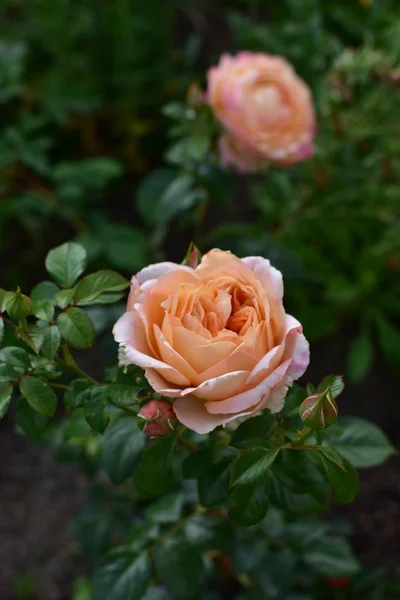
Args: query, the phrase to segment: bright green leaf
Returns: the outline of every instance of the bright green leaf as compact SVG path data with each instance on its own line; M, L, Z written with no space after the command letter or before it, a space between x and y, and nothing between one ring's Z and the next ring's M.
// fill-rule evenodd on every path
M104 437L103 450L103 467L113 483L118 484L122 482L128 477L133 474L133 469L140 452L144 446L146 437L139 429L135 417L126 416L120 418L116 421L108 428Z
M358 417L339 417L336 426L326 432L330 443L338 452L357 468L362 468L376 466L380 464L396 452L386 435L376 425Z
M231 439L230 445L240 448L250 447L254 447L253 440L261 440L268 441L275 430L277 424L276 417L272 415L266 410L263 414L246 420L242 423L239 426L234 432Z
M69 289L64 289L59 291L55 294L54 298L58 306L63 310L69 306L72 302L75 291L75 288L67 288Z
M25 325L18 327L15 331L16 336L20 339L24 341L36 354L38 354L42 346L44 336L43 334L43 330L36 325L32 324L25 324Z
M150 567L148 555L144 552L138 556L127 552L126 555L118 556L109 555L106 563L96 571L93 578L92 600L141 600L147 589L150 578Z
M245 486L236 487L230 491L229 502L229 518L238 526L248 526L256 524L264 518L268 510L269 502L265 480L260 480Z
M168 491L174 482L173 467L173 452L175 444L175 438L172 436L168 436L154 442L143 450L139 458L134 474L134 482L136 491L142 495L151 497L159 495Z
M58 286L52 282L48 281L44 281L36 285L32 290L30 296L33 303L39 303L44 301L53 299L55 295L59 290Z
M20 389L21 393L26 399L32 408L43 415L51 417L54 415L57 405L57 398L55 392L40 379L34 376L24 377L20 384Z
M266 475L279 452L279 448L274 447L270 448L255 448L238 457L236 461L233 463L230 478L230 483L232 486L245 485L252 483L254 483Z
M109 292L119 292L125 289L129 286L129 281L114 271L108 270L104 270L85 276L78 284L75 289L74 298L76 304L83 305L87 303L91 303L102 294Z
M86 265L86 252L84 248L78 244L73 242L68 242L50 251L46 258L45 265L47 270L54 279L56 283L64 287L72 287L78 278L84 272Z
M0 420L4 417L8 410L11 402L11 398L13 390L12 386L10 385L1 385L0 388Z
M11 381L22 378L31 366L30 357L26 350L17 347L9 346L0 350L0 382L5 381Z
M85 417L90 426L96 431L103 434L109 424L109 418L105 411L107 394L107 386L103 385L95 385L90 388L84 396L84 411Z
M359 485L359 477L357 472L353 466L345 459L343 457L343 466L340 466L331 460L331 455L325 453L325 449L321 447L320 457L327 473L328 478L331 484L333 493L337 500L345 503L349 503L353 501L358 491Z
M53 325L48 327L43 330L43 339L42 350L43 354L47 359L52 360L55 356L59 348L61 340L61 335L59 329L56 325Z
M62 336L72 347L80 349L90 347L94 341L95 333L93 324L87 313L78 308L69 308L65 313L61 313L58 318L58 325Z
M48 322L52 320L54 316L55 304L53 300L39 300L41 301L34 302L32 306L32 313L39 319L43 321Z
M183 504L183 495L179 492L174 492L164 496L159 500L148 507L145 512L145 515L148 520L157 523L173 523L178 521L180 517Z
M31 313L32 305L31 299L27 296L21 293L19 289L15 293L11 293L7 298L6 303L6 310L9 315L12 319L20 320L26 317Z
M120 408L133 407L138 406L137 395L142 388L142 387L133 386L120 384L114 384L109 386L108 392L108 396L111 402Z
M44 432L50 424L50 418L33 409L22 396L17 402L16 413L16 423L23 432L31 438L35 440L39 440Z
M64 406L67 411L72 411L83 406L86 397L90 397L90 391L88 392L93 385L86 379L80 378L71 382L70 387L64 394Z

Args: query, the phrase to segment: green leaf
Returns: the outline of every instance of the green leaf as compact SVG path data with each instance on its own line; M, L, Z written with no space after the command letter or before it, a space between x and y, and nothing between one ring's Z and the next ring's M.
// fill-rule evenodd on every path
M0 313L4 312L7 299L9 296L10 292L8 292L2 288L0 288Z
M342 538L331 536L325 536L322 538L316 539L310 547L303 555L303 559L306 564L314 569L322 576L331 578L340 577L350 577L356 573L360 568L360 564L355 557L348 543Z
M84 401L84 411L85 417L89 425L96 431L103 434L109 424L109 417L105 412L108 386L96 385L90 388L85 394Z
M389 360L398 365L400 361L400 333L398 324L392 323L381 316L379 316L376 323L377 325L378 340L381 348Z
M146 447L141 454L134 473L134 482L136 491L140 494L149 497L159 495L168 491L174 482L173 467L173 452L175 444L175 438L172 436L167 436Z
M264 518L268 510L269 502L265 480L260 480L245 486L236 487L230 491L229 502L229 518L238 526L250 526L256 524Z
M177 171L171 168L160 168L153 171L147 176L144 178L139 186L136 197L136 206L140 215L147 224L154 225L158 219L157 212L157 207L160 199L165 190L171 182L175 179Z
M53 299L56 293L59 291L59 287L52 282L48 281L44 281L36 285L32 290L30 296L33 303L39 303L44 301Z
M47 428L50 422L50 418L32 409L31 407L24 398L19 398L16 409L16 423L23 432L31 438L35 440L39 440L44 432Z
M27 296L21 293L19 289L14 293L9 294L6 300L6 310L9 315L12 319L20 320L28 316L31 312L32 304L31 299Z
M24 341L37 355L42 347L43 339L43 330L36 325L32 324L25 324L25 325L18 327L15 331L16 336L20 339Z
M56 325L51 325L53 326L48 327L43 330L43 337L42 350L43 354L47 359L52 360L56 355L60 345L61 339L61 335L59 329Z
M140 452L145 444L145 435L139 430L135 417L123 416L116 421L108 428L104 437L103 450L103 466L111 481L115 484L121 483L133 473L133 469Z
M133 407L138 405L137 395L142 388L144 387L140 387L121 384L114 384L109 386L108 392L108 396L111 402L120 408Z
M53 416L57 407L57 398L55 392L40 379L34 376L24 377L19 386L22 395L24 396L32 408L43 415L51 417Z
M50 251L47 256L45 262L46 269L53 278L57 284L63 287L72 287L76 281L86 268L86 252L84 248L78 244L73 242L68 242Z
M106 563L96 571L93 578L92 600L141 600L149 584L150 576L150 567L148 555L145 552L137 556L131 553L126 553L126 555L118 556L110 555Z
M326 433L330 443L338 452L357 468L362 468L376 466L380 464L397 452L383 431L374 424L357 417L340 417L334 427L330 428Z
M230 445L239 448L254 447L254 440L263 440L267 441L275 431L277 422L276 417L267 411L259 416L248 419L239 425L239 426L234 432L231 439Z
M80 378L73 381L70 385L70 389L65 392L64 397L64 406L67 411L72 411L83 406L85 399L90 396L90 389L93 385L86 379Z
M275 475L275 473L271 470L268 475L267 484L268 496L271 503L278 508L287 512L300 515L314 513L323 510L327 508L326 504L323 504L308 492L300 493L293 492L286 487L282 485Z
M65 289L61 290L56 293L54 298L58 306L63 310L69 306L72 302L75 291L75 288L68 288L70 289Z
M13 389L11 385L1 385L0 388L0 420L4 417L8 410L10 406Z
M228 498L229 490L229 472L231 464L231 459L223 459L209 467L206 473L198 479L198 490L200 502L203 506L210 507L220 504Z
M189 600L198 596L204 584L205 576L204 567L201 555L199 549L193 546L181 538L168 538L162 543L156 545L154 551L154 564L156 573L159 579L173 595L176 600Z
M325 472L321 467L318 451L282 450L280 454L277 458L273 466L273 472L277 480L292 493L297 494L303 494L305 490L322 506L326 506L328 501L329 489L329 485L326 479Z
M325 448L321 448L320 457L327 473L328 478L331 484L333 493L336 499L344 503L349 503L353 501L358 491L359 485L359 476L355 468L346 460L342 456L343 466L339 466L337 462L333 462L332 455L325 452Z
M22 378L29 369L31 368L30 357L26 350L16 347L10 346L0 350L0 381L11 381Z
M348 355L348 367L349 375L352 381L357 382L363 380L369 371L373 360L373 347L370 335L366 332L362 332L351 344Z
M4 321L1 315L0 316L0 347L3 341L4 335Z
M270 448L256 448L245 453L238 457L232 466L230 477L230 482L231 486L246 485L252 483L254 483L266 475L279 452L279 448L275 447Z
M146 521L134 526L130 532L127 538L127 543L135 552L140 550L147 546L151 543L155 542L160 536L160 526L152 522L146 522Z
M108 270L104 270L88 275L82 279L75 288L74 297L76 304L81 305L90 304L103 293L110 292L118 292L129 287L129 281L114 271Z
M179 520L183 505L183 495L179 492L174 492L164 496L146 509L145 514L146 518L151 521L162 524L173 523Z
M72 347L80 349L91 347L95 337L95 332L93 324L87 313L78 308L69 308L65 313L61 313L58 318L58 325L62 336Z
M215 551L229 552L232 541L232 525L224 518L219 519L214 516L202 514L194 514L187 520L184 528L184 532L187 539L191 543L202 552Z
M33 303L32 308L32 313L39 319L43 321L48 322L52 320L54 316L55 304L53 300L42 300Z

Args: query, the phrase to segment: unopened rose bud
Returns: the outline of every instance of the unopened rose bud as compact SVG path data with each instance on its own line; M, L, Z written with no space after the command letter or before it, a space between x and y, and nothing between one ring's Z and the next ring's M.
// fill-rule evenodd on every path
M200 264L202 257L202 255L200 251L197 247L193 242L191 242L185 257L182 263L183 265L191 267L193 269L198 268L196 267Z
M195 82L190 85L188 89L186 99L188 105L193 108L197 109L205 105L205 95L199 85Z
M175 429L177 422L175 414L172 405L163 400L156 399L152 399L143 406L137 416L140 429L147 435L150 437L158 437L166 435Z
M310 429L317 430L325 428L332 424L336 419L338 412L337 404L328 391L312 395L305 399L300 406L299 412L302 420Z

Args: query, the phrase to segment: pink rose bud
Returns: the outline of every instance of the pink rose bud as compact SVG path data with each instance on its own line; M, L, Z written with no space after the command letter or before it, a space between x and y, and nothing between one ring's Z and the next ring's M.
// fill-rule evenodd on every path
M197 268L201 261L202 257L202 255L200 251L197 247L193 242L191 242L185 257L182 263L184 265L186 265L193 269Z
M337 417L338 411L337 405L329 390L321 393L314 394L305 399L300 406L299 410L301 418L305 425L314 430L324 429L333 423Z
M137 416L140 429L147 435L150 437L158 437L166 435L174 431L177 421L172 405L165 401L157 399L152 399L143 406Z
M226 132L218 142L222 165L233 165L240 172L256 172L270 163L282 166L289 166L310 158L313 153L313 141L316 129L316 121L312 97L309 87L296 73L291 65L282 57L259 53L241 52L234 56L225 54L221 58L219 64L208 71L207 103Z
M195 109L197 109L205 105L205 94L197 83L193 82L188 89L186 99L188 105Z

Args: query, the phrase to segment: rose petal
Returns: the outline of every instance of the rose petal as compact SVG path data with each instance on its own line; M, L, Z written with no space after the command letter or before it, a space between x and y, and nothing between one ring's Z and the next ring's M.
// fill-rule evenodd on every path
M145 370L145 376L150 385L155 392L167 397L178 397L181 395L182 389L181 387L176 387L165 379L157 370L150 368Z
M270 391L283 380L292 360L290 358L281 364L260 383L255 387L222 401L213 403L208 401L206 405L207 410L213 414L223 414L236 413L257 405L267 396L272 392Z
M161 361L148 354L150 352L145 333L143 324L139 316L136 311L128 311L120 318L114 327L113 331L115 340L124 347L126 359L132 363L144 369L149 368L153 368L162 370L164 375L168 381L177 385L181 385L186 387L190 385L190 381L175 369Z
M199 385L198 387L187 388L181 392L181 396L192 395L203 400L210 401L220 401L236 393L245 383L249 373L246 371L241 370L225 374L219 377L207 380Z
M154 325L155 336L159 351L162 361L174 368L190 381L195 381L197 373L179 353L173 348L157 325Z
M140 285L149 280L159 279L163 275L170 272L177 270L185 270L192 273L194 271L190 267L178 264L171 262L160 262L162 263L153 264L148 266L144 268L136 274L135 278Z
M250 257L246 257L241 259L243 263L251 269L254 274L260 281L268 293L269 298L274 299L277 301L282 301L284 289L283 288L283 280L281 272L271 265L270 261L262 257L252 256Z

